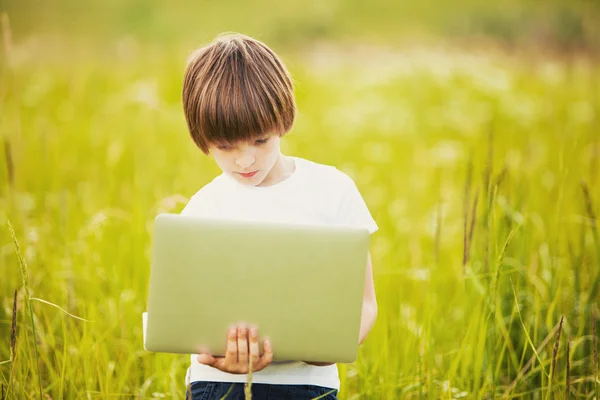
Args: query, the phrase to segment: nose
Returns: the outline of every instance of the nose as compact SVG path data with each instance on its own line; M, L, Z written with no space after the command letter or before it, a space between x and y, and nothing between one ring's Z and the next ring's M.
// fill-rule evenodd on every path
M251 166L255 162L255 158L253 154L245 153L244 154L240 154L236 159L235 161L238 166L245 169Z

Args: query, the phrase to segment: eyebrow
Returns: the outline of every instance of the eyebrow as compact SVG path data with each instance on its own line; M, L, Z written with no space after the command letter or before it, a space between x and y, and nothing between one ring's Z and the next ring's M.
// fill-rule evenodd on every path
M218 146L228 146L232 147L237 145L238 142L242 141L244 140L239 140L241 141L232 142L222 141L217 141L213 142L213 145ZM266 135L262 136L258 136L252 139L251 140L251 141L255 141L269 139L269 135Z

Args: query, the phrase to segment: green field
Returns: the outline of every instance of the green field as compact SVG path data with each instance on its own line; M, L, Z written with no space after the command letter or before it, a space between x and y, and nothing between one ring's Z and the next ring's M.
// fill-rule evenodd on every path
M300 116L282 145L285 153L336 166L354 178L380 228L372 240L372 255L379 309L378 321L353 364L340 366L342 399L534 398L599 398L598 339L600 328L600 236L596 219L600 213L600 64L590 55L557 56L470 50L449 44L397 45L363 35L354 45L342 28L299 42L272 22L281 16L250 23L235 13L237 25L217 21L187 37L181 28L170 35L182 40L154 40L162 31L138 29L131 35L104 36L84 24L93 25L93 11L75 24L81 35L55 31L68 14L50 20L47 35L15 7L12 40L4 32L0 76L0 315L0 398L183 398L188 356L151 354L142 349L141 313L145 310L153 220L158 212L179 212L192 194L219 173L217 166L194 146L187 132L180 100L182 72L189 52L223 30L242 30L263 40L282 56L294 78ZM11 355L11 320L14 290L17 294L16 344ZM7 222L11 222L20 251L19 257ZM167 20L176 27L176 9Z

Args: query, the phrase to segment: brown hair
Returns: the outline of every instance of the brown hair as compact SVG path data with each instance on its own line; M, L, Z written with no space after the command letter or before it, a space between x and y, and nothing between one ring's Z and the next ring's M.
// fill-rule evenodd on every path
M207 155L210 144L233 143L242 140L250 140L265 133L278 133L281 137L291 129L295 119L296 108L291 77L279 57L268 47L260 41L241 34L225 34L219 36L208 45L195 51L190 58L185 72L182 93L184 111L190 134L196 144Z

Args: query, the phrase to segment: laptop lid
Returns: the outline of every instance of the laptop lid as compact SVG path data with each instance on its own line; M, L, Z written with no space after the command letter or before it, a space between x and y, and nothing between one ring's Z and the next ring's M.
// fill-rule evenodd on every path
M261 348L264 337L269 337L273 345L275 361L296 360L323 362L354 362L357 352L365 274L370 236L366 229L339 226L297 225L201 218L174 214L161 214L155 220L145 337L145 349L156 352L189 353L207 352L218 357L225 354L227 329L234 323L256 324L259 328Z

